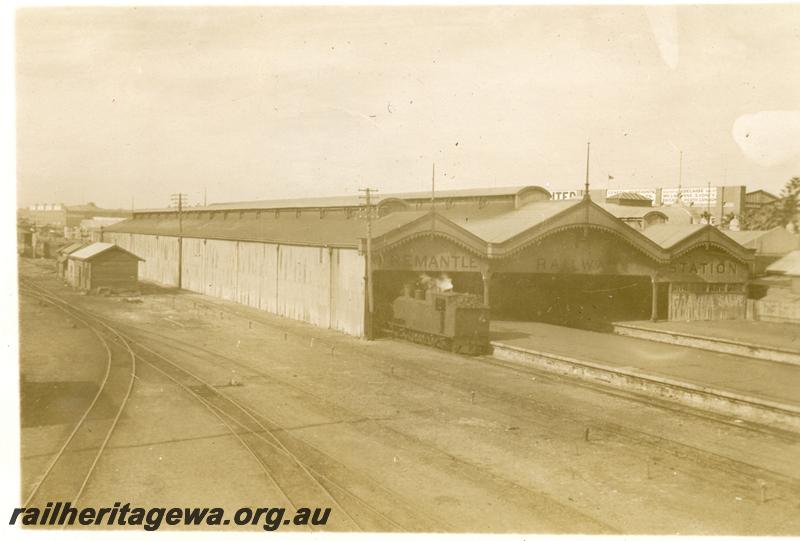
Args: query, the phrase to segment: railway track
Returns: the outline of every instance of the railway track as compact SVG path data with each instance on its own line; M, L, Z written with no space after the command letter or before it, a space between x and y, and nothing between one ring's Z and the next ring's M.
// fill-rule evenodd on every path
M505 404L516 397L510 393L500 393L492 387L475 386L474 381L465 386L446 372L437 371L437 386L421 384L418 378L404 377L401 371L395 371L391 377L406 381L412 385L432 391L439 391L442 383L452 385L463 394L470 388L477 388L483 398L481 407L524 423L531 423L545 430L554 438L560 437L557 425L567 418L575 427L590 426L595 439L616 439L626 444L626 448L640 456L643 464L651 461L654 449L675 459L692 461L704 472L710 467L716 470L750 480L750 489L763 481L769 481L773 490L780 488L782 493L789 494L800 490L800 480L775 471L754 466L746 462L642 430L634 430L606 420L600 421L594 418L571 416L562 410L557 412L551 409L539 411L544 405L529 404L514 413L509 413L508 409L487 404L487 397L491 398L492 403ZM357 413L312 392L284 378L278 378L221 353L153 332L166 347L181 349L196 359L209 355L208 362L218 366L220 358L241 369L249 371L254 375L272 380L277 384L291 388L308 396L333 411L339 410L355 417ZM406 439L411 437L384 424L383 429ZM431 447L429 442L416 440L415 443ZM447 454L446 450L433 447L436 452ZM692 475L701 480L708 476ZM525 374L538 373L521 369ZM532 407L537 411L533 414L529 411ZM464 461L465 466L476 467Z
M599 420L593 417L570 415L563 410L556 411L551 408L540 415L523 415L519 412L510 415L522 421L531 422L549 430L553 427L545 420L557 415L561 418L565 417L576 426L591 426L597 435L604 433L636 445L647 450L655 448L678 458L691 460L699 465L710 465L718 470L747 477L755 486L765 480L785 487L787 493L800 490L800 479L758 466L641 429L633 429L605 419ZM733 427L740 430L748 430L777 437L789 443L795 443L799 440L796 434L761 426L743 426L728 419L672 404L655 403L631 393L612 391L578 381L579 386L613 396L653 406L662 407L682 414ZM430 376L427 380L450 384L464 393L475 390L499 403L505 403L518 397L475 381L465 381L449 372L427 365L421 366L416 362L413 369L415 373L421 372ZM421 383L418 377L411 378L403 376L403 370L394 369L409 364L409 359L395 358L385 352L380 355L366 355L354 347L338 342L325 342L318 339L315 344L334 348L342 354L363 359L373 363L391 364L393 377L406 380L409 384L433 391L438 390L432 386ZM545 374L532 369L514 366L488 358L480 358L480 362L527 375L548 378ZM238 318L247 319L247 317L209 302L208 304ZM509 416L508 410L502 410L483 404L487 409ZM308 338L294 340L298 345L308 347ZM285 331L280 327L262 321L264 325ZM282 385L297 386L286 380L279 380ZM191 299L195 303L207 303L203 300ZM553 382L564 379L549 377ZM536 408L547 408L542 404L537 404ZM268 375L260 371L255 371L262 376ZM650 455L649 450L642 455Z
M48 295L29 286L22 286L21 293L51 304L92 331L106 350L106 370L95 395L60 448L56 452L24 500L23 507L36 506L42 508L50 501L69 501L75 504L81 499L98 462L103 454L130 397L136 373L136 358L126 341L109 327L97 323L54 300ZM111 405L113 412L110 417L102 410L107 405Z
M590 423L593 428L643 447L642 454L647 454L649 449L657 448L682 459L689 459L701 465L709 465L713 468L734 473L755 479L764 476L780 483L787 488L797 488L797 480L779 473L761 469L750 464L666 438L612 423L598 423L596 419L581 416L574 419L579 423ZM434 390L432 386L421 385L418 378L405 377L403 374L407 369L420 370L440 383L444 383L462 391L469 388L478 388L480 393L491 397L491 402L501 402L510 396L488 386L476 386L474 381L466 381L448 372L431 368L427 365L421 367L415 364L411 367L403 368L403 363L407 363L408 359L395 358L390 355L366 355L356 348L335 340L329 342L316 339L316 347L324 346L337 349L339 353L367 359L372 363L402 367L391 375L406 380L411 384ZM283 438L287 445L292 443L284 438L290 432L280 425L261 418L246 406L238 404L256 418L251 420L241 411L237 422L233 420L236 416L226 416L233 430L256 432L261 432L261 440L270 439L269 432ZM181 347L188 348L187 353L195 355L200 349L218 358L224 358L236 365L236 360L213 351L206 350L195 344L182 343ZM285 380L255 371L282 384L287 384L319 399L323 398L315 395ZM309 347L309 336L294 335L295 345ZM516 417L524 421L538 423L541 419L532 419L526 411ZM152 335L152 331L143 329L127 324L128 334L143 331ZM482 407L508 416L508 409L499 409L482 403ZM225 313L247 321L247 316L224 308ZM284 328L259 321L264 325L284 332L284 342L289 332ZM502 363L488 362L503 368L513 370L519 368L506 366ZM518 369L519 372L539 375L538 371ZM220 306L210 303L216 311L224 311ZM170 347L176 346L174 337L170 337ZM309 462L307 449L304 453L303 461ZM544 419L554 412L543 411ZM344 491L339 493L341 497L346 498L348 494ZM239 366L252 370L252 367L239 363ZM546 422L540 426L550 429L550 424ZM330 490L335 492L337 487L328 484ZM555 380L561 379L544 376L544 379ZM135 346L140 355L146 354ZM191 302L202 302L195 299L187 299ZM319 475L319 470L312 470L315 474ZM281 454L280 450L272 449L276 453ZM356 516L363 521L365 516ZM563 416L564 412L559 410L559 415ZM276 442L272 441L273 445L280 447ZM410 437L406 434L399 433L404 437ZM321 482L328 481L319 477ZM336 408L343 407L335 403ZM375 518L379 519L380 515L376 514ZM262 426L255 422L258 419ZM533 417L542 417L538 414ZM133 340L129 335L128 339Z
M778 428L746 422L740 422L722 415L627 391L586 382L579 379L562 376L498 360L488 356L470 356L471 359L507 370L519 373L534 375L541 381L564 382L596 392L650 406L654 406L688 416L723 424L742 430L768 435L779 438L789 443L797 442L800 437L796 434ZM375 360L375 358L366 355L360 350L347 344L344 340L330 340L313 338L312 345L346 353L355 357ZM248 317L231 308L206 300L191 297L183 300L197 306L207 306L209 311L225 313L236 318L251 321ZM297 344L307 346L309 342L307 336L292 332L281 326L260 319L259 324L282 332L287 340L290 336ZM381 361L394 361L398 363L408 364L408 360L384 353L389 359L377 359ZM427 366L422 367L416 366L423 370L433 370L441 374L442 372Z
M131 347L134 358L151 367L189 394L215 415L245 449L251 454L273 486L283 495L289 509L298 509L298 502L319 507L329 506L339 513L338 529L348 531L363 530L364 526L377 531L397 530L402 531L414 531L413 524L402 525L349 488L307 465L276 436L274 427L270 427L252 411L218 391L212 384L137 340L112 327L101 317L70 306L67 301L40 286L26 282L27 289L50 302L72 313L83 313L85 319L95 320L124 339L126 344Z
M509 479L487 474L484 468L455 456L446 450L384 424L377 428L368 423L358 422L358 429L374 436L381 431L402 439L407 443L422 447L433 453L438 463L444 465L456 464L467 469L465 478L481 483L491 483L510 497L510 493L516 491L520 497L536 501L546 501L550 506L560 508L573 517L580 516L588 523L593 523L607 532L616 532L613 527L572 507L568 507L544 493L535 490ZM182 342L178 345L173 342L169 344L165 341L163 345L172 349L181 349L195 358L208 357L208 362L213 363L222 359L242 368L252 371L257 377L273 381L275 383L303 394L318 403L323 404L331 411L340 411L354 418L358 418L359 414L339 404L333 402L285 379L277 378L261 371L255 370L227 356ZM456 531L460 529L450 525L444 517L432 518L415 504L385 488L380 489L387 495L380 499L387 502L384 509L396 509L402 504L415 518L407 527L415 527L423 531L432 531L421 526L428 524L445 531ZM296 445L303 448L305 456L319 454L328 467L349 470L337 460L302 438L295 438L288 427L276 426L276 432L296 441ZM354 474L360 476L364 475L350 470L348 476ZM383 487L378 481L372 481L376 487ZM383 439L383 434L378 434L379 439Z

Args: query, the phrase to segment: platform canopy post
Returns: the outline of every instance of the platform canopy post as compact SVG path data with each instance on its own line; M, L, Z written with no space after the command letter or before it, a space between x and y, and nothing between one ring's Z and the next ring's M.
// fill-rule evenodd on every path
M485 271L481 273L483 284L483 301L484 305L489 306L490 304L490 285L492 273Z
M652 291L651 314L651 320L656 321L658 317L658 281L657 283L653 277L652 282Z

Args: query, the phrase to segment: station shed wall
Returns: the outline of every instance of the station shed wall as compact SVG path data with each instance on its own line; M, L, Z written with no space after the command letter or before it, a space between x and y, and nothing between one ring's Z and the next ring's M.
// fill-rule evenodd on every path
M364 334L365 259L356 249L315 246L297 246L277 243L199 238L161 236L133 233L107 232L104 236L105 240L119 245L145 259L140 268L140 279L166 287L179 287L178 264L180 260L181 287L186 290L239 303L277 315L358 336Z

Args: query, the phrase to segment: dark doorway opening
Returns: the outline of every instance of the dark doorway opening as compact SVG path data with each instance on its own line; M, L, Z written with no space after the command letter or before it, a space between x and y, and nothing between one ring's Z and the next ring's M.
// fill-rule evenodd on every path
M670 287L669 283L656 283L657 290L656 301L657 299L656 319L663 321L669 319L669 293Z
M537 321L564 326L607 331L611 330L614 321L651 319L652 313L652 283L649 276L567 274L539 274L499 273L494 276L491 283L492 319L526 321Z

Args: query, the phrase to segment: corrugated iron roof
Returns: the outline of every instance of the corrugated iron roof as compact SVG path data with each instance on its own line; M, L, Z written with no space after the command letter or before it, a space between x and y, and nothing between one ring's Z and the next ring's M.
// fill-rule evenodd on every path
M780 259L769 265L766 269L767 273L782 274L792 276L800 276L800 250L795 250Z
M207 210L228 210L251 209L272 209L334 207L356 207L364 204L363 200L356 196L333 196L329 197L309 198L270 200L245 201L235 202L213 203L204 208ZM376 195L376 200L381 200ZM188 208L187 212L194 209Z
M271 213L263 213L258 217L251 215L212 218L186 215L183 220L182 235L189 237L300 244L358 247L358 239L366 237L366 222L354 216L350 218L331 216L320 218L318 214L303 213L299 216L288 216L284 214L277 218ZM441 210L436 212L473 234L489 242L501 242L510 238L572 206L579 204L581 200L532 202L517 210L484 208ZM179 230L177 217L153 217L130 220L109 226L105 231L171 236L178 236ZM426 210L394 212L374 221L373 234L376 238L413 221L430 212Z
M57 253L64 255L68 255L81 248L85 246L86 244L82 242L76 242L64 246L58 249Z
M607 197L606 200L622 199L627 200L648 201L652 201L652 199L646 196L636 192L619 192L611 196Z
M187 237L319 246L347 247L354 248L359 246L359 239L366 238L366 222L353 214L349 219L343 215L306 212L299 213L245 212L227 214L186 214L183 219L182 234ZM436 212L485 242L502 243L547 220L575 206L582 204L582 199L537 201L532 202L518 209L471 206L466 208L456 205L451 208L442 208ZM111 226L105 231L170 236L179 236L179 225L176 215L133 218ZM707 226L699 224L678 223L657 224L646 228L640 233L661 247L667 249ZM429 210L393 212L373 222L373 237L377 238L414 221L427 214ZM683 209L662 207L642 209L648 212L664 212L673 215L688 216ZM616 209L604 204L599 206L614 215ZM624 207L627 215L636 207Z
M679 224L690 224L692 217L690 213L681 207L673 206L646 207L622 205L607 202L603 203L596 203L613 215L620 218L641 218L651 213L660 213L666 216L670 223Z
M299 216L288 216L284 214L277 218L271 213L264 213L259 217L251 216L208 219L207 217L183 217L182 235L188 237L306 245L358 247L358 239L366 236L366 222L358 217L330 216L322 217L306 213ZM175 236L179 235L179 224L177 218L140 218L115 224L106 229L107 232L137 233L154 235ZM386 232L406 224L424 214L424 212L393 213L374 221L373 233L376 237Z
M754 248L757 246L754 246L761 237L770 232L770 230L754 230L736 231L724 230L723 232L738 243L749 248Z
M705 227L707 226L703 224L658 224L647 227L641 233L663 248L670 248Z
M565 210L581 203L580 199L573 200L539 201L530 203L518 209L511 210L505 209L494 209L483 211L479 209L455 209L451 211L445 210L440 213L461 227L487 242L498 243L503 242L548 219Z
M203 207L184 207L184 211L189 212L216 210L273 209L357 207L364 205L364 199L356 195L326 197L264 200L213 203ZM547 191L540 186L530 185L483 188L472 188L437 191L435 195L438 201L454 198L507 196L514 195L523 190L533 188ZM375 193L373 200L376 204L389 199L414 200L429 200L432 192ZM177 212L175 207L156 209L139 209L135 212Z
M96 242L73 252L69 256L69 258L74 259L83 260L83 261L91 259L103 253L113 249L124 252L140 260L144 260L142 258L114 244L103 242Z

